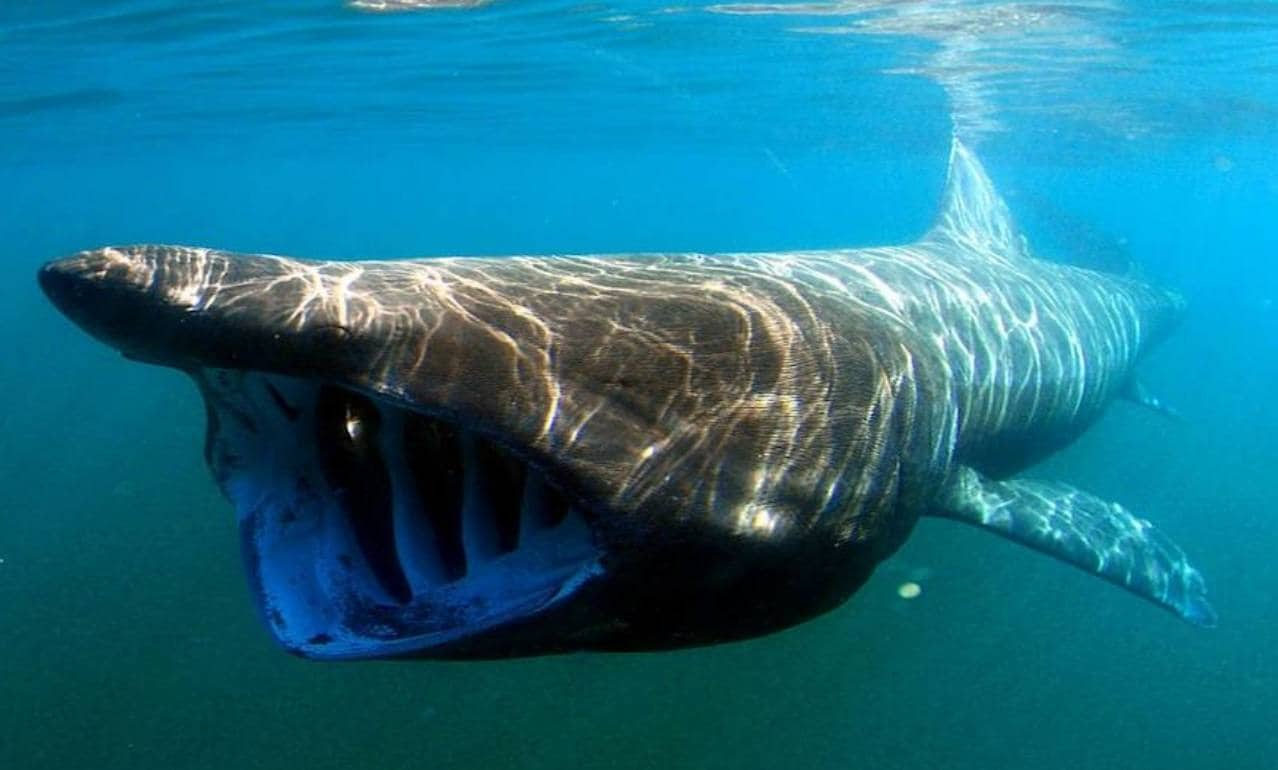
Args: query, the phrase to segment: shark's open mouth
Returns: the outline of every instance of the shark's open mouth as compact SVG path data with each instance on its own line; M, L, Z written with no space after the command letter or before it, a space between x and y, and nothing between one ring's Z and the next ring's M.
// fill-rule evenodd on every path
M543 472L489 438L449 421L331 384L255 372L203 368L195 373L210 410L206 457L222 489L236 505L251 587L267 624L284 647L311 658L345 658L404 655L440 649L491 630L528 620L568 597L598 571L598 555L585 514Z

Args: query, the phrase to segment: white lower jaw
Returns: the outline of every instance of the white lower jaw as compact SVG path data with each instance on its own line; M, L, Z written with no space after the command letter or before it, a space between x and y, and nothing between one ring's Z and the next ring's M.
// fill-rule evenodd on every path
M586 520L533 470L524 467L520 489L511 489L496 466L508 467L509 457L493 462L494 447L478 436L450 427L449 459L463 474L449 495L459 532L441 531L432 491L412 469L435 468L403 439L406 422L428 419L351 394L354 407L334 412L332 390L323 391L326 402L317 413L321 384L259 373L216 371L197 372L211 412L209 461L238 514L245 561L254 595L265 622L283 646L306 657L333 659L390 656L422 652L530 618L561 602L600 572L598 552ZM343 448L337 460L318 441L369 441L366 455ZM369 488L366 482L370 473L383 481Z
M395 656L427 651L530 618L560 603L601 572L594 547L583 547L590 535L581 519L565 520L554 533L491 561L458 580L413 595L407 603L388 600L365 564L334 557L345 553L340 531L330 534L322 526L315 539L281 536L280 520L289 510L264 506L240 521L245 558L255 599L266 624L281 645L295 653L315 659L343 659Z

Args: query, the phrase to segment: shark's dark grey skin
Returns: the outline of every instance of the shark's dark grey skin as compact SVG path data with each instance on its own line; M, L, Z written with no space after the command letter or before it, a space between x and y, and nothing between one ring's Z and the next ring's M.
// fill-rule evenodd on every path
M508 656L580 649L652 649L735 640L791 625L842 603L929 513L974 523L1096 573L1201 625L1215 622L1200 576L1166 537L1122 508L1065 486L1008 477L1071 441L1132 383L1135 362L1174 325L1183 305L1176 296L1135 281L1032 259L975 157L955 142L944 212L935 228L915 244L898 247L783 253L453 258L390 262L318 262L172 246L107 247L48 264L39 275L47 295L76 323L130 357L192 373L209 405L208 463L239 515L251 585L268 627L289 650L314 658L397 656Z

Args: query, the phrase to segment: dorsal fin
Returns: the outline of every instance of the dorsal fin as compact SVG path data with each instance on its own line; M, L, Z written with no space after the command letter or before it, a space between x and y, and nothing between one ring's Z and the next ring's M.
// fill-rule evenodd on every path
M981 163L956 134L953 139L949 161L943 207L938 221L922 240L926 242L950 244L1000 260L1029 258L1026 241L1016 228L1006 204L994 187Z

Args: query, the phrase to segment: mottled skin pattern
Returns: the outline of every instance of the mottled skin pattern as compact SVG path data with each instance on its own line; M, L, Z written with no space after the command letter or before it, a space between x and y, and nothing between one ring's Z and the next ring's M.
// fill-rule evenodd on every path
M741 637L792 623L841 602L906 536L920 515L934 512L1000 528L967 505L986 477L1004 477L1071 441L1125 387L1140 356L1169 329L1182 307L1178 297L1131 280L1031 259L975 159L956 143L946 210L936 228L918 243L900 247L784 253L454 258L388 262L318 262L170 246L111 248L82 253L55 266L96 290L93 303L58 298L75 292L42 275L50 294L73 319L132 357L193 370L204 367L259 370L338 383L482 431L548 472L590 511L616 591L602 590L590 600L609 609L572 621L582 626L546 648L666 646ZM1172 545L1151 586L1104 575L1176 610L1167 582L1201 591L1201 581ZM1002 533L1079 564L1075 556L1002 527ZM665 609L658 618L629 616L620 607L637 602ZM1041 511L1026 518L1048 532L1052 520Z

